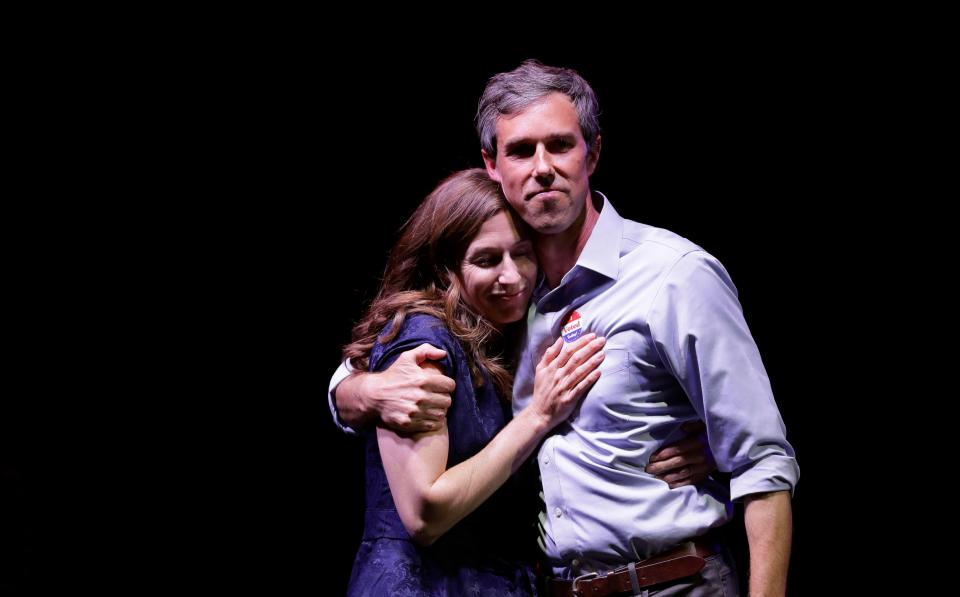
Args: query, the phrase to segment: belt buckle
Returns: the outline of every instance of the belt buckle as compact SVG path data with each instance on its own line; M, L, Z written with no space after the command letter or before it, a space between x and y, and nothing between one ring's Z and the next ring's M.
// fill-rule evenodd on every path
M580 597L581 595L578 588L578 583L582 581L590 580L594 578L598 578L599 574L595 572L590 572L577 577L572 581L572 595L575 597Z

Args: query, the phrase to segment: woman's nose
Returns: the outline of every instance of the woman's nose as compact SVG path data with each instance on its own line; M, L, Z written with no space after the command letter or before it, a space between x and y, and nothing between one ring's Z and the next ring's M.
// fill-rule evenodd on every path
M502 266L499 278L499 282L503 285L509 285L518 283L520 280L520 275L516 264L508 254L502 261Z

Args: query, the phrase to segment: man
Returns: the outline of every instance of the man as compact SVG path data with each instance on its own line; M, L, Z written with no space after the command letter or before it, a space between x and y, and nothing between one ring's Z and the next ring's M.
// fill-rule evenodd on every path
M791 541L790 494L800 474L759 355L743 317L732 281L716 258L674 233L622 219L604 196L590 192L589 179L597 164L601 148L595 95L587 82L574 72L527 61L515 70L491 78L477 110L482 154L489 176L500 183L509 202L534 231L535 246L543 277L534 297L514 385L513 412L521 411L532 398L534 367L545 349L561 335L569 342L590 331L607 338L602 376L571 419L544 442L538 454L545 506L541 519L542 545L555 580L547 584L552 595L613 594L622 591L710 595L736 592L734 574L709 532L732 517L731 499L743 499L750 558L750 595L783 595ZM674 491L652 475L662 463L652 463L654 451L678 437L685 423L705 422L710 447L719 468L732 474L729 488L713 481L685 485ZM343 393L336 389L340 415L368 417L369 394L384 390L365 390L363 378L348 381ZM435 376L418 390L430 416L438 416L447 387ZM438 356L424 345L406 357L411 378L420 361ZM394 394L410 393L409 383Z

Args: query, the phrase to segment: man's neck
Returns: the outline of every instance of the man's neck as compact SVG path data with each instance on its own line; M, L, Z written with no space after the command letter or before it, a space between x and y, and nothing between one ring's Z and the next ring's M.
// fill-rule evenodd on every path
M545 276L548 287L552 289L557 287L565 274L573 268L586 244L599 218L599 210L593 205L592 192L586 199L584 209L580 215L568 229L557 234L536 236L536 251L540 266Z

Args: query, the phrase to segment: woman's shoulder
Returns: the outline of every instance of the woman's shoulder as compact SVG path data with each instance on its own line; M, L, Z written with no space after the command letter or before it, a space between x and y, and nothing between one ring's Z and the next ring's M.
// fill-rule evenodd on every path
M422 313L413 313L406 316L403 321L400 330L396 335L387 345L397 342L415 338L426 340L437 340L446 344L454 342L454 337L444 322L435 316ZM386 335L392 330L392 324L388 324L381 333L380 338Z
M370 370L381 370L386 368L403 352L416 348L425 343L446 351L448 355L444 360L446 367L450 366L451 355L457 355L460 351L459 344L443 321L432 315L420 313L413 313L405 317L397 334L390 340L382 344L380 340L389 334L392 328L392 323L385 327L371 351Z

